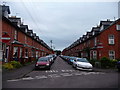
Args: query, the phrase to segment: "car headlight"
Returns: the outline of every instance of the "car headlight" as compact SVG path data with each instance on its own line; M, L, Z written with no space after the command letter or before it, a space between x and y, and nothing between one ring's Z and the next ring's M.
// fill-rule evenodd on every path
M38 66L38 64L35 65Z
M49 64L45 64L48 66L49 66Z

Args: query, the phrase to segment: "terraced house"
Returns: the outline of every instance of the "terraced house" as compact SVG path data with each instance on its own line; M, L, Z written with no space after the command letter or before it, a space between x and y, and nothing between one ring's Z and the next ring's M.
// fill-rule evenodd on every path
M14 60L22 62L22 63L34 60L38 58L46 55L47 54L52 54L53 52L53 51L44 41L39 38L39 36L37 36L35 32L34 34L32 29L31 31L28 27L28 25L24 25L21 21L21 18L19 18L15 16L9 17L10 11L9 6L6 6L5 5L1 6L2 8L2 20L0 20L1 23L2 21L2 43L1 41L2 49L2 58L3 62L8 62L12 60ZM9 42L6 42L7 39L9 39Z
M111 59L120 59L120 18L114 21L110 21L109 19L105 21L100 21L100 24L96 27L92 27L92 30L91 31L86 33L86 35L84 35L81 37L68 47L63 50L62 54L65 55L72 56L85 57L91 59L101 59L103 57L107 57Z

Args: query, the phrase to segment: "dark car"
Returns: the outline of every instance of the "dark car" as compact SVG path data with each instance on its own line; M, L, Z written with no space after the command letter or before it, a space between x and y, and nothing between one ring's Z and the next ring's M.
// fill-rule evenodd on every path
M46 69L50 69L51 65L51 63L49 59L51 58L48 57L42 57L38 59L35 65L35 69L44 69L42 68Z
M62 56L62 60L63 59L68 62L70 56Z
M117 62L117 67L120 72L120 61Z
M49 57L51 62L51 63L55 63L54 62L57 56L55 54L51 54L46 56L47 57Z

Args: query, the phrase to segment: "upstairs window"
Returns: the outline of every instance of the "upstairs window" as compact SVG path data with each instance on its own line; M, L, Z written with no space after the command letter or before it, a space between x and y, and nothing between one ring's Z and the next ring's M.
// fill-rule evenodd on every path
M17 30L15 30L14 35L14 39L17 40Z
M109 52L109 58L111 59L115 59L115 51L111 50Z
M97 46L97 38L95 36L94 41L94 46Z
M109 35L108 38L108 43L111 45L115 44L114 39L114 35Z
M25 42L27 45L27 36L25 36Z
M104 29L104 25L103 24L100 28L100 32L101 31Z
M120 30L120 25L116 25L116 30Z

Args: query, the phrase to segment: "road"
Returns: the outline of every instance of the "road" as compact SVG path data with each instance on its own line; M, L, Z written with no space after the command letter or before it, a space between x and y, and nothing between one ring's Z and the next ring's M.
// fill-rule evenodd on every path
M16 79L15 79L3 81L3 88L118 88L118 74L120 74L116 71L111 72L93 71L92 72L76 70L70 65L62 59L59 57L57 57L51 68L51 70L33 70L25 75L26 76Z

